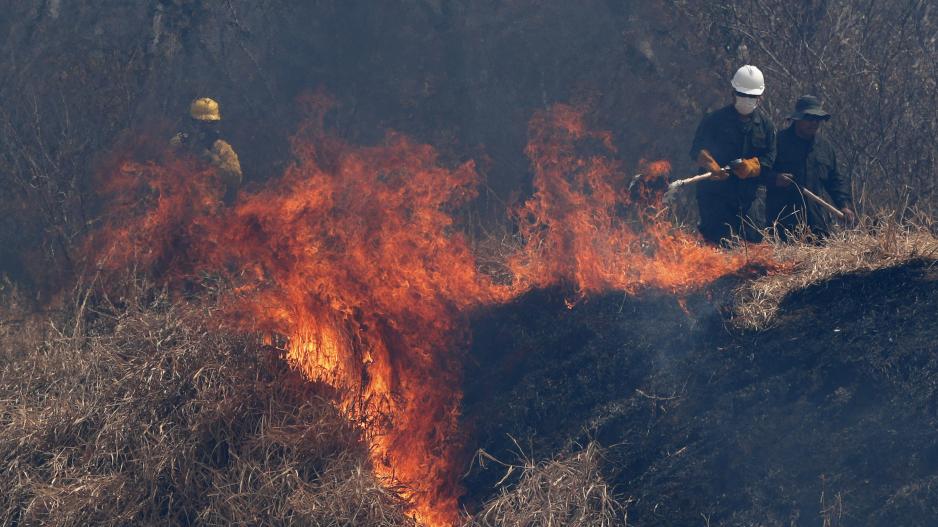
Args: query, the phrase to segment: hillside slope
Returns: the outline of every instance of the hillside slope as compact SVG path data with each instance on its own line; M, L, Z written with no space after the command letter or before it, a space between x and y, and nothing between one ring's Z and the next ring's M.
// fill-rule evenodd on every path
M642 526L695 525L929 525L938 514L938 341L938 269L920 260L889 269L838 277L791 294L783 301L773 327L763 331L738 331L724 323L725 317L704 298L725 296L727 283L688 301L686 311L675 298L653 294L634 299L612 294L567 310L560 292L539 292L475 321L474 364L467 375L466 419L475 426L475 444L501 460L512 461L518 448L538 460L573 451L595 439L607 448L603 472L629 502L628 523ZM469 476L470 504L487 498L503 470L474 468Z

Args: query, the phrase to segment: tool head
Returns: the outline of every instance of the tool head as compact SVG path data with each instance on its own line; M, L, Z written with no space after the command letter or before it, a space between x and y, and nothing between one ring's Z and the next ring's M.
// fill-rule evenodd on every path
M677 180L670 183L667 190L664 194L663 198L663 202L670 203L674 201L677 194L677 190L683 185L683 180Z
M628 191L631 193L637 189L641 185L643 174L639 173L640 174L635 174L632 178L628 188Z

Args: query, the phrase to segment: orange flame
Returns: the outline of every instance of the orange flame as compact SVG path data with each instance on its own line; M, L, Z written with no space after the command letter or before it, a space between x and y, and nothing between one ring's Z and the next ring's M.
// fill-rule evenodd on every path
M582 113L564 104L533 116L527 150L535 171L535 195L512 213L523 241L506 263L514 278L512 285L496 285L477 269L474 255L450 213L474 197L480 179L471 161L451 169L441 165L434 150L393 132L378 146L353 147L323 133L322 118L330 103L312 96L300 102L309 115L291 140L295 163L256 193L244 195L232 209L220 209L212 171L184 159L160 163L126 163L111 175L108 191L124 197L114 200L115 220L105 229L101 264L114 270L135 262L171 278L204 271L223 275L236 285L227 315L240 329L287 338L286 358L312 380L334 387L347 414L365 427L377 474L405 486L418 522L430 526L452 525L458 519L459 477L462 465L459 429L461 354L467 340L465 313L472 309L508 300L529 289L563 283L574 286L578 296L611 289L631 291L653 286L681 293L741 267L744 258L700 245L696 239L633 205L609 132L589 131ZM667 176L668 162L642 162L643 173L655 179ZM125 196L150 196L140 203Z
M641 172L646 175L646 179L652 179L665 177L671 172L671 166L669 162L665 160L647 161L643 159L638 163L641 168Z
M582 112L565 105L558 105L548 111L535 115L530 124L527 151L535 171L535 195L515 212L526 247L511 263L515 276L525 277L536 288L563 281L576 287L580 295L610 290L634 291L646 287L655 287L676 292L684 292L740 268L746 262L743 255L734 255L700 244L697 239L658 217L650 217L625 191L627 183L608 134L588 131ZM642 162L646 175L661 177L671 169L666 161ZM652 197L656 210L661 211L660 195ZM592 152L586 158L581 152Z

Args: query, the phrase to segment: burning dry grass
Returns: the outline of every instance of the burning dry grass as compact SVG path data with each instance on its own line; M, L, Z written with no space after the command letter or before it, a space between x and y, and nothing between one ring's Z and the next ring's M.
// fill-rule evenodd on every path
M171 299L166 293L138 293L118 306L103 299L88 301L83 316L31 315L8 293L0 310L0 478L5 482L0 497L0 525L219 525L414 526L398 488L388 488L375 474L359 429L336 410L322 386L310 382L273 352L250 339L218 332L211 323L213 308ZM563 460L515 468L523 472L519 483L493 500L474 518L465 518L466 526L511 525L614 525L622 509L611 497L598 471L599 450L593 445Z
M488 502L480 512L467 523L467 527L510 527L533 526L602 527L625 524L626 514L624 506L613 497L599 470L601 451L595 443L590 443L585 449L560 459L535 464L527 460L523 466L508 465L509 476L515 470L523 471L517 484L508 489L503 488L497 497Z
M789 293L843 274L871 271L900 265L915 260L938 260L938 240L930 222L926 219L900 223L889 217L880 217L867 221L862 228L836 233L822 243L812 243L810 239L791 243L773 242L774 254L780 265L777 271L759 279L745 284L737 292L737 303L734 321L738 327L759 330L772 326L780 304Z
M391 131L378 145L352 145L330 134L324 124L333 102L316 94L299 101L302 118L290 142L294 159L282 175L241 196L231 207L220 207L212 170L175 152L123 152L101 174L109 205L102 228L90 235L85 254L107 276L134 267L177 291L200 276L217 276L234 286L221 319L244 333L258 332L286 342L287 358L313 382L326 383L346 398L339 407L359 409L356 419L366 424L373 466L379 475L406 485L417 519L430 525L448 525L457 519L461 446L458 429L462 352L467 338L466 313L508 301L536 287L572 286L575 299L611 290L636 291L651 287L686 292L742 267L746 258L701 245L695 238L655 219L657 196L641 196L641 207L634 203L623 162L618 160L610 132L592 131L582 110L561 104L533 116L527 152L534 168L534 195L511 211L511 238L491 249L492 258L477 258L453 214L477 195L481 177L472 160L449 167L433 148ZM640 163L643 172L660 180L668 166L666 162Z
M7 308L0 319L0 377L0 525L272 524L400 526L414 525L404 514L404 503L373 476L367 450L357 430L317 393L317 387L289 368L282 359L250 341L211 331L205 324L209 310L171 302L164 294L148 299L86 313L87 328L75 332L64 317L25 320Z

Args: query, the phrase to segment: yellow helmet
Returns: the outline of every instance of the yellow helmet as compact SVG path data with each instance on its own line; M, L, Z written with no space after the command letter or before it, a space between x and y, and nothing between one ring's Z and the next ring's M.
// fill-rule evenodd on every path
M204 121L217 121L221 120L218 102L210 98L198 98L193 101L190 106L190 114L193 119Z

